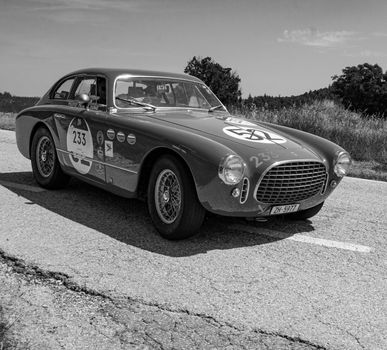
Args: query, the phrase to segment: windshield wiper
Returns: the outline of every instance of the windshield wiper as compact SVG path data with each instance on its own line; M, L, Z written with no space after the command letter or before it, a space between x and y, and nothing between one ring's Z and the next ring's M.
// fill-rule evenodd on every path
M221 105L212 106L214 107L209 108L208 112L213 112L218 109L223 108L224 106L220 104Z
M115 98L118 100L126 102L130 104L131 105L135 105L140 106L145 108L143 109L155 111L157 107L150 104L138 101L134 99L127 99L116 96Z

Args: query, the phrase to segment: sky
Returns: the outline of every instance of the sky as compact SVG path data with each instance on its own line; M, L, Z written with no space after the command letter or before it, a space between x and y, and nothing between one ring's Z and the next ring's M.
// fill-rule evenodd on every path
M177 72L183 72L187 63L193 56L210 57L223 66L232 68L240 77L243 97L263 95L283 96L298 95L310 90L326 87L331 84L333 75L341 74L344 67L366 63L377 64L387 71L387 0L111 0L0 0L0 92L6 91L18 96L42 96L60 76L81 68L95 67L133 68Z

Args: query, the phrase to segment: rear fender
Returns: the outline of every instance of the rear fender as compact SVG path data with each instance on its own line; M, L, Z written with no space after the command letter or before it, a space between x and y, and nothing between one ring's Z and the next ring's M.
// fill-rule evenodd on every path
M56 147L59 143L58 134L53 117L53 112L49 111L39 110L33 107L20 112L16 117L15 124L17 145L20 152L26 158L30 159L31 146L34 133L35 133L38 128L43 126L47 128L50 132L54 140Z

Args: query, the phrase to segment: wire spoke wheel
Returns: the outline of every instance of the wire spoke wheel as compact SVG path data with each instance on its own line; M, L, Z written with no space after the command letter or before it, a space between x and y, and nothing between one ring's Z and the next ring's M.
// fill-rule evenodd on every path
M70 180L70 176L63 172L56 152L55 142L49 131L46 127L39 127L35 132L32 139L30 155L33 174L36 181L41 187L49 189L59 189L65 187Z
M42 136L39 140L36 149L36 164L39 172L42 177L47 178L53 173L55 166L55 151L54 146L50 138L46 136Z
M187 238L197 233L204 220L205 214L205 210L198 200L194 181L188 169L183 162L172 155L167 154L161 157L154 163L149 179L147 193L148 210L155 227L162 237L172 240Z
M178 179L176 175L172 170L168 169L164 169L158 176L156 182L154 193L155 204L157 212L160 218L164 223L169 224L173 223L177 218L180 212L181 208L181 202L182 198L181 193L181 186Z

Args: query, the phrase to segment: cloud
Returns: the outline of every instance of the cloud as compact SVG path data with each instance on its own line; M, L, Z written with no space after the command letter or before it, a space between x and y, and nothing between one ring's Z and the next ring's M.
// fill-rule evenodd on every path
M382 58L387 57L387 52L378 51L370 50L366 50L368 49L358 52L346 53L345 56L353 57L372 58Z
M377 37L387 37L387 33L385 32L375 32L371 34L374 36Z
M105 10L113 8L116 9L118 8L123 10L127 10L139 8L140 6L139 2L134 0L28 0L28 3L24 0L14 0L6 4L8 8L17 8L25 10L36 11L41 11L46 12L62 10L71 10L75 11L80 10Z
M347 45L349 41L356 39L355 32L349 31L339 31L321 32L314 28L307 28L309 29L293 30L286 30L283 32L283 36L277 39L278 42L284 42L293 43L301 45L322 48L334 48L341 47Z
M37 19L42 18L57 22L73 23L86 21L91 23L95 20L102 21L106 21L106 17L110 14L119 12L122 13L136 13L145 11L151 0L138 1L134 0L27 0L14 0L6 1L0 13L0 17L9 16L17 17L26 16Z

